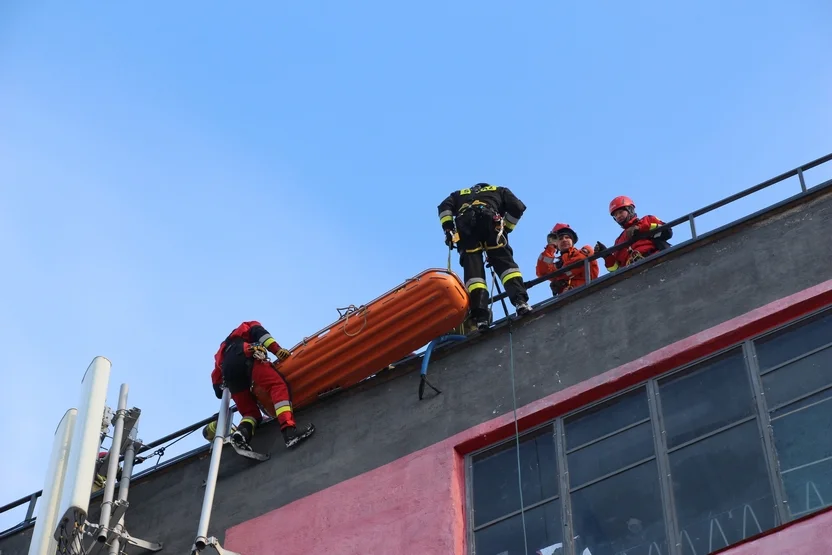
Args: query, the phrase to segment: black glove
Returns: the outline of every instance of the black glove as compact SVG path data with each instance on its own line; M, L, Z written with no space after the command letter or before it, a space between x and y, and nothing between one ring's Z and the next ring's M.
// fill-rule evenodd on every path
M453 247L454 242L453 241L454 230L451 228L445 228L445 244L450 247Z
M213 389L217 399L221 399L223 395L223 389L222 384L213 384Z
M597 241L595 247L594 246L595 253L597 253L601 251L608 249L607 248L604 244L599 241Z
M556 281L550 281L550 288L552 292L553 296L557 296L560 292L560 284Z

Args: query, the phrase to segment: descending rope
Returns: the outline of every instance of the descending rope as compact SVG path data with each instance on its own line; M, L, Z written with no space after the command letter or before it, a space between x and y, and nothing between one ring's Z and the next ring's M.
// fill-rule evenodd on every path
M520 449L519 428L517 412L517 404L515 378L513 351L513 328L511 319L509 316L505 300L505 298L500 299L508 324L509 364L513 406L513 413L515 432L516 456L518 475L518 488L520 500L521 521L522 523L524 547L524 553L529 553L525 517L525 505L523 497L521 460L520 457ZM493 282L493 286L496 286L498 293L502 294L494 269L489 265L492 274Z

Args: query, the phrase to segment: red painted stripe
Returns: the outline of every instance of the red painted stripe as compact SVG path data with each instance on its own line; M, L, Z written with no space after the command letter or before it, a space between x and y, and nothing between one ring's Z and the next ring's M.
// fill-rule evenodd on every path
M441 442L231 528L226 532L226 547L243 555L313 555L322 554L355 555L434 555L462 555L466 554L465 495L463 455L514 435L513 414L506 414L453 436ZM518 425L521 430L530 428L591 402L759 334L784 323L832 304L832 279L819 285L774 302L649 354L641 358L518 409ZM832 511L770 533L766 537L728 550L733 555L805 555L832 552L828 531L832 525Z
M631 386L750 338L795 319L832 304L832 279L816 286L776 301L653 352L640 358L553 394L518 409L518 426L521 432ZM452 439L459 454L466 454L512 436L515 432L513 414L509 413L459 434Z

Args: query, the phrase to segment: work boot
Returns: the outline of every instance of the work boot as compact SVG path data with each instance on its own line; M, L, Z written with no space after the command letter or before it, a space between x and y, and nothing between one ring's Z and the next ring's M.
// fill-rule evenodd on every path
M532 311L532 309L530 306L527 302L520 302L520 303L516 305L516 312L518 316L522 316Z
M252 433L251 427L244 423L231 434L230 441L236 446L241 449L251 451L252 449L249 443L251 441Z
M306 428L299 431L295 426L284 428L282 431L286 447L291 448L295 446L312 435L315 430L314 425L310 423Z

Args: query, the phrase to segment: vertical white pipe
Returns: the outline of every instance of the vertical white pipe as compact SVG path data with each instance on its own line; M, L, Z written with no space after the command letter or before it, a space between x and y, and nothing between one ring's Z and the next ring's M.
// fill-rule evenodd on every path
M207 542L207 537L216 486L219 466L221 458L223 442L228 425L229 417L230 391L225 387L222 397L215 436L212 443L212 450L204 496L195 544L199 550L205 549Z
M124 424L127 408L128 384L121 384L114 426L114 432L108 457L108 466L99 522L100 526L97 540L101 543L106 542L111 519L116 479L118 471Z

